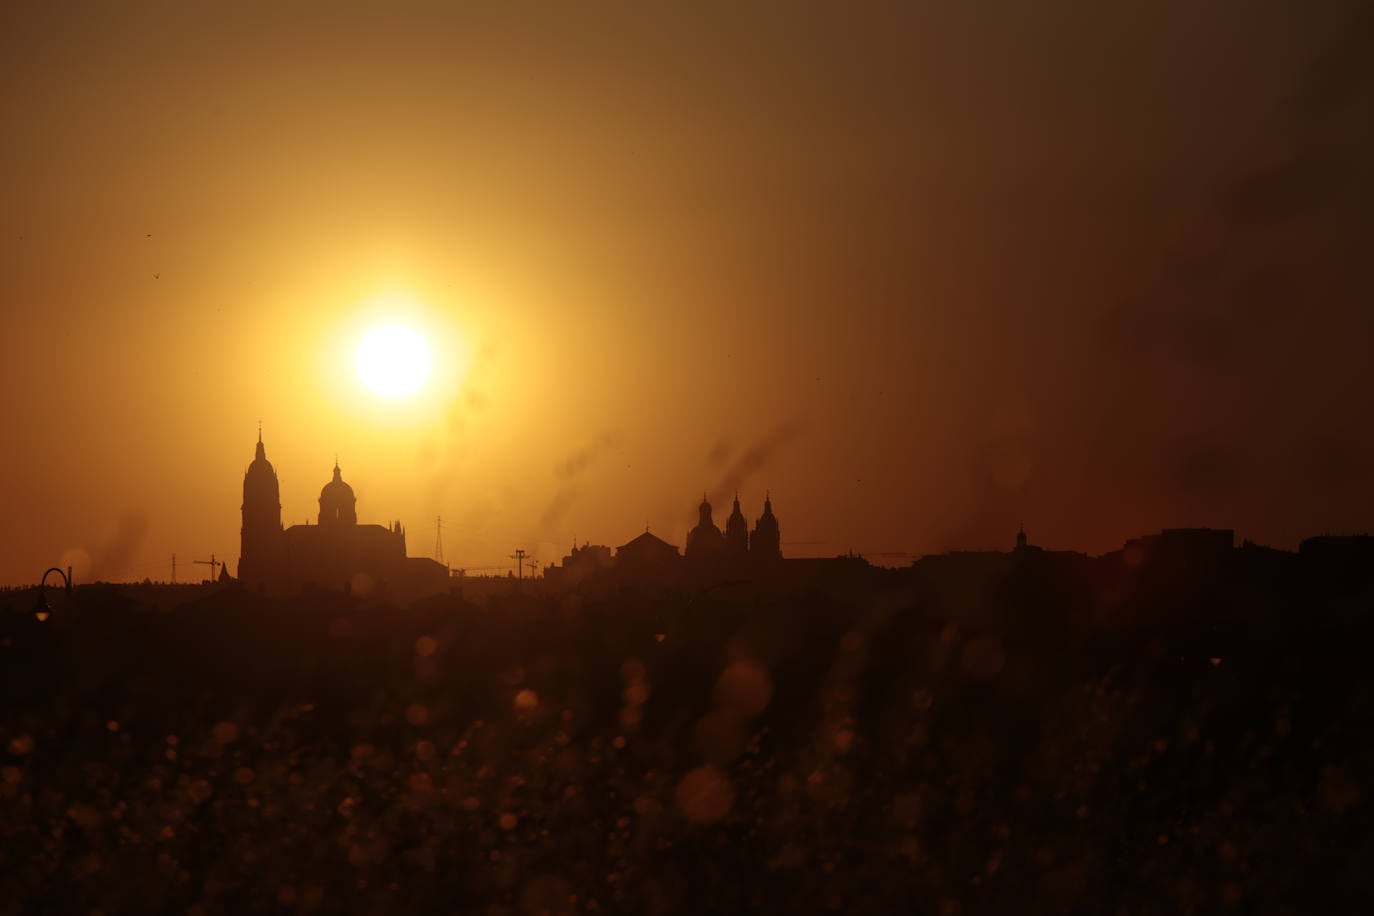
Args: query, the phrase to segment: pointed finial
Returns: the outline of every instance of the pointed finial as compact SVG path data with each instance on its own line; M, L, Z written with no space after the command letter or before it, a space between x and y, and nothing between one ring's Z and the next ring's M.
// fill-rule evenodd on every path
M261 443L262 441L262 420L260 419L258 423L258 442Z

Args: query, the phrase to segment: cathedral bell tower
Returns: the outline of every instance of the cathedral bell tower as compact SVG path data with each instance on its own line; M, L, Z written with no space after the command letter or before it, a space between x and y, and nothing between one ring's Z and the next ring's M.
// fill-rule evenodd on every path
M249 583L260 583L272 577L282 535L281 509L278 478L272 465L266 458L260 430L254 459L249 466L244 478L242 511L241 547L237 578Z
M780 532L777 518L773 513L770 495L766 494L763 513L758 519L750 538L749 548L751 558L757 562L775 562L781 559L780 544Z
M740 557L747 555L748 549L748 523L741 510L737 492L733 502L733 510L727 520L725 535L726 549L731 556Z

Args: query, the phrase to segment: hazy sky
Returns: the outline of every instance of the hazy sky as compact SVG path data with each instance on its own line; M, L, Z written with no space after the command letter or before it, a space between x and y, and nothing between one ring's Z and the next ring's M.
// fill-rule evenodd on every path
M430 555L440 513L447 559L470 569L502 563L518 545L555 561L573 539L621 545L645 527L681 546L704 488L722 524L736 483L751 523L771 487L787 555L1009 547L1022 520L1035 543L1100 552L1165 525L1221 525L1261 542L1293 547L1303 535L1373 528L1374 18L1370 3L1231 0L1096 4L1010 1L942 4L606 4L89 4L0 5L0 371L9 443L0 455L0 582L33 582L49 564L73 562L88 576L166 578L169 559L237 558L242 479L261 418L288 524L313 517L337 452L363 521L404 522L412 555ZM390 407L359 387L348 356L358 333L393 309L434 337L444 374L440 388Z

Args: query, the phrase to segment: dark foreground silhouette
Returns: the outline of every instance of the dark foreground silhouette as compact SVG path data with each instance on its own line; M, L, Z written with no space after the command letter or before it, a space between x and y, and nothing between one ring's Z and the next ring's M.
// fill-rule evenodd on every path
M177 600L119 587L81 587L38 623L29 593L0 597L0 827L0 912L846 912L989 913L1358 912L1372 902L1371 591L1363 568L1336 575L1278 563L1203 581L1139 577L1127 592L1025 567L993 574L835 573L786 588L739 585L653 595L622 589L471 605L449 596L403 610L325 594L278 602L222 586L186 589Z

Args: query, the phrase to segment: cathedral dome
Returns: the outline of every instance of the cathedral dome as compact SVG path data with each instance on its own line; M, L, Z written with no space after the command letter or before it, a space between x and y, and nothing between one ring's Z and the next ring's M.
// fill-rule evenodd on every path
M723 537L719 528L712 521L712 508L704 493L703 499L699 507L699 524L688 533L686 548L686 554L689 558L716 553L723 545Z
M330 499L355 499L354 493L350 485L343 481L341 475L341 469L336 465L333 471L333 478L322 489L320 497L322 501Z
M343 523L356 524L356 498L351 486L342 480L341 471L336 461L332 480L323 487L319 500L320 507L319 524Z

